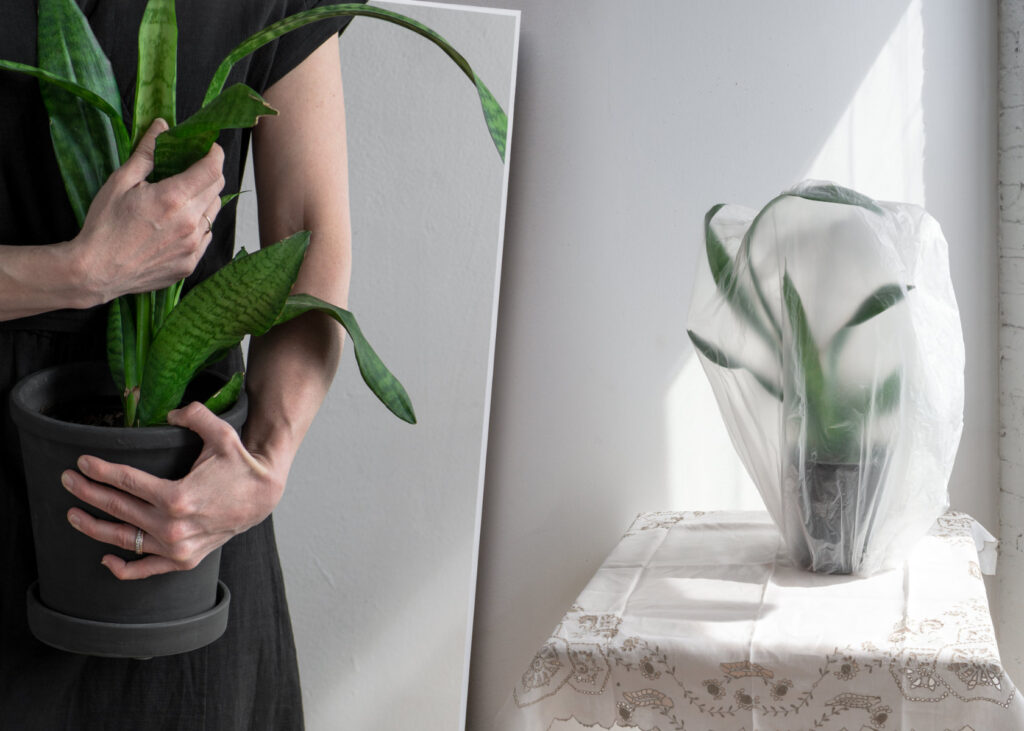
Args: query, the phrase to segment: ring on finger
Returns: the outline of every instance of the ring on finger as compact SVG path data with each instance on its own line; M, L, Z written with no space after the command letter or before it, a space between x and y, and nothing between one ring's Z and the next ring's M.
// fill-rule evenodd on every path
M207 228L205 232L207 234L211 233L212 229L212 221L209 216L203 213L203 217L207 223Z
M135 539L134 547L134 551L136 555L142 555L143 551L142 550L144 535L142 528L137 528Z

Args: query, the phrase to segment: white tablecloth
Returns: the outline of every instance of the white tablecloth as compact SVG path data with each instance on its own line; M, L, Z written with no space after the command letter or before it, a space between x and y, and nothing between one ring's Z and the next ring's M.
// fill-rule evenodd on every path
M981 573L995 571L995 540L966 514L948 513L919 544L903 567L866 578L814 575L788 565L778 532L766 514L729 512L642 513L526 668L495 726L501 731L626 727L696 731L868 731L1018 731L1024 728L1024 704L1000 662Z

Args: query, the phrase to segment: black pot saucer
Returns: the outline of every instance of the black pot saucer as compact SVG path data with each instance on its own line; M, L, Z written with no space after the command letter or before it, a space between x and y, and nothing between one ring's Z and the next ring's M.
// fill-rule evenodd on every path
M32 584L27 593L27 612L30 629L36 638L53 647L70 652L105 657L144 659L187 652L204 646L219 638L226 629L231 595L226 585L218 580L216 604L210 609L194 616L172 621L134 624L94 621L71 616L51 609L40 601L38 582Z

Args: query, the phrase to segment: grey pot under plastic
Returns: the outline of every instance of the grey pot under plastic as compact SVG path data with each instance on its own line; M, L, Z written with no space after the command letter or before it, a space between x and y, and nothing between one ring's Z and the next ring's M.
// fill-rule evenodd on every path
M806 462L802 475L799 509L806 549L801 558L805 568L814 572L833 574L849 574L858 572L870 541L885 473L885 453L876 451L867 464L851 463Z
M99 561L109 552L128 560L139 558L133 553L93 540L71 527L66 516L73 505L103 519L114 520L103 512L78 500L61 486L62 471L75 468L79 455L90 454L111 462L127 464L163 478L177 479L187 474L203 447L200 437L185 428L166 426L135 428L90 426L60 421L47 415L56 405L118 394L104 362L53 367L31 375L16 384L10 399L12 417L18 426L26 477L39 580L27 592L28 626L39 640L63 650L98 656L144 658L187 652L209 644L222 635L227 625L230 591L218 580L220 549L210 554L195 569L128 581L117 580ZM244 390L238 402L221 416L239 432L246 416L247 406ZM205 373L201 378L218 379L209 385L210 394L225 379Z

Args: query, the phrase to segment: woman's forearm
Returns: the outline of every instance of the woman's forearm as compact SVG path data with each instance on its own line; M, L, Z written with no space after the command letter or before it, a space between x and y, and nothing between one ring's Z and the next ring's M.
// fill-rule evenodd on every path
M347 307L351 260L345 122L337 40L332 38L265 94L267 102L282 112L279 116L263 119L254 131L254 167L258 198L261 244L265 246L303 229L314 232L293 292L310 294L342 307ZM322 313L308 313L251 342L247 386L250 399L250 413L243 437L246 447L286 472L330 385L339 360L344 332L340 325Z
M103 303L102 296L90 288L90 281L78 250L72 242L63 242L44 246L0 246L0 322L65 308L82 309Z
M243 443L251 453L265 458L284 481L301 442L309 428L329 388L340 357L343 332L338 324L321 313L310 313L273 330L259 339L254 339L250 347L247 380L247 391L249 398L249 414L243 435Z

